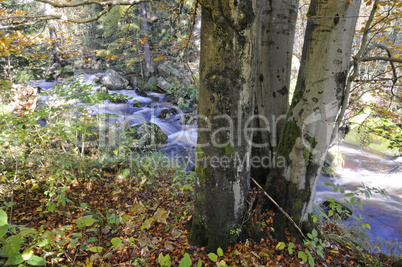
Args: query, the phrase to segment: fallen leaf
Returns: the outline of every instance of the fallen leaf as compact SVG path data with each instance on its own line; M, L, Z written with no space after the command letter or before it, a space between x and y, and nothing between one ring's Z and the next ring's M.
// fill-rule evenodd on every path
M174 248L171 242L170 241L166 241L164 245L164 248L172 252L173 252Z
M171 211L167 211L162 208L158 208L155 214L154 215L155 219L156 217L157 222L158 222L162 223L167 224L167 221L166 220L170 212Z
M148 247L148 246L152 248L154 248L155 247L151 240L151 239L148 233L143 232L139 234L138 241L141 247Z

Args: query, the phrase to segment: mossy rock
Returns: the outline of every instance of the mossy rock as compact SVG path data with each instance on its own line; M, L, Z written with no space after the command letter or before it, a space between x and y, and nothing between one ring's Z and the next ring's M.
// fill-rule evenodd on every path
M149 122L145 122L134 126L131 126L125 134L127 139L131 144L133 148L146 149L152 149L160 146L161 145L166 143L168 137L159 126L153 123Z

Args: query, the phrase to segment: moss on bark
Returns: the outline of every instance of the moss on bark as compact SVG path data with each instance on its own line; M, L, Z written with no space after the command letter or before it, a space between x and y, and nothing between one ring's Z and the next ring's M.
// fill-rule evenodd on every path
M281 137L278 146L278 154L284 156L286 159L292 150L296 142L297 138L301 136L301 131L300 129L295 122L291 121L286 121L282 129Z

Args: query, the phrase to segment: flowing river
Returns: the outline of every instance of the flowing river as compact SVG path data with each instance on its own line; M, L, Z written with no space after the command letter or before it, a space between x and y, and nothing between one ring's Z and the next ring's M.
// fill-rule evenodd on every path
M341 200L343 195L338 192L333 192L332 188L325 185L325 183L339 184L348 191L352 191L363 182L367 186L386 189L389 195L385 198L379 195L374 195L367 199L362 195L363 210L355 207L353 212L357 216L361 215L363 219L360 223L366 223L371 226L371 230L364 230L369 234L372 245L380 242L379 246L384 253L391 253L390 248L402 243L402 157L393 159L383 154L339 143L331 148L331 152L341 154L344 160L343 167L331 178L320 175L315 201L319 205L328 197ZM194 117L194 112L190 110L184 113L166 100L166 95L148 92L146 96L140 96L133 90L112 90L108 92L122 94L132 98L127 103L115 104L107 100L102 105L88 106L89 110L94 113L108 113L118 115L114 120L128 122L131 126L144 122L151 122L157 124L168 136L167 144L162 146L160 150L164 151L171 157L178 158L187 165L187 170L194 166L195 149L197 138L197 127L194 122L183 123L184 118ZM56 82L38 82L38 86L45 90L50 90ZM91 84L96 75L87 73L84 78L83 83ZM160 118L161 111L165 109L172 111L170 116L166 118ZM41 96L39 102L43 104L53 101L46 96ZM140 106L132 104L140 102ZM386 242L394 242L391 246ZM351 223L351 218L346 223ZM402 252L400 246L398 252Z
M379 246L384 253L390 253L393 248L401 253L401 247L395 248L402 243L402 157L392 158L381 153L360 148L345 144L339 144L332 147L330 152L335 153L340 153L344 160L343 167L338 170L335 176L331 178L321 175L319 181L315 202L318 204L326 200L325 197L329 197L341 200L343 195L338 192L334 192L324 183L331 183L338 184L345 188L346 192L355 190L355 188L363 182L366 186L375 187L386 190L388 194L386 198L377 193L368 198L363 195L361 197L363 208L354 207L354 214L363 218L361 223L367 223L371 226L371 230L367 229L365 231L370 236L371 244L379 244ZM347 220L350 224L353 219Z

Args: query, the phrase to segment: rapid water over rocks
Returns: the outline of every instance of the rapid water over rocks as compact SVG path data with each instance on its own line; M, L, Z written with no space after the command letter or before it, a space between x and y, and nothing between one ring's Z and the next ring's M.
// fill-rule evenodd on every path
M325 197L336 198L334 199L342 200L343 195L338 192L333 192L331 187L326 186L325 183L339 184L349 192L353 192L355 188L363 183L367 186L371 187L375 187L386 190L388 194L386 198L378 194L374 194L369 198L361 197L363 208L362 210L355 206L353 213L358 217L360 214L363 218L360 224L365 222L371 226L371 230L365 228L365 231L370 237L372 244L378 244L384 253L390 253L387 250L389 246L386 241L393 242L394 245L402 243L402 157L393 158L381 153L360 148L345 144L339 144L332 147L330 152L341 154L344 160L343 167L339 169L334 177L330 177L320 176L315 202L319 204L326 200ZM346 225L354 223L351 217L345 224Z

